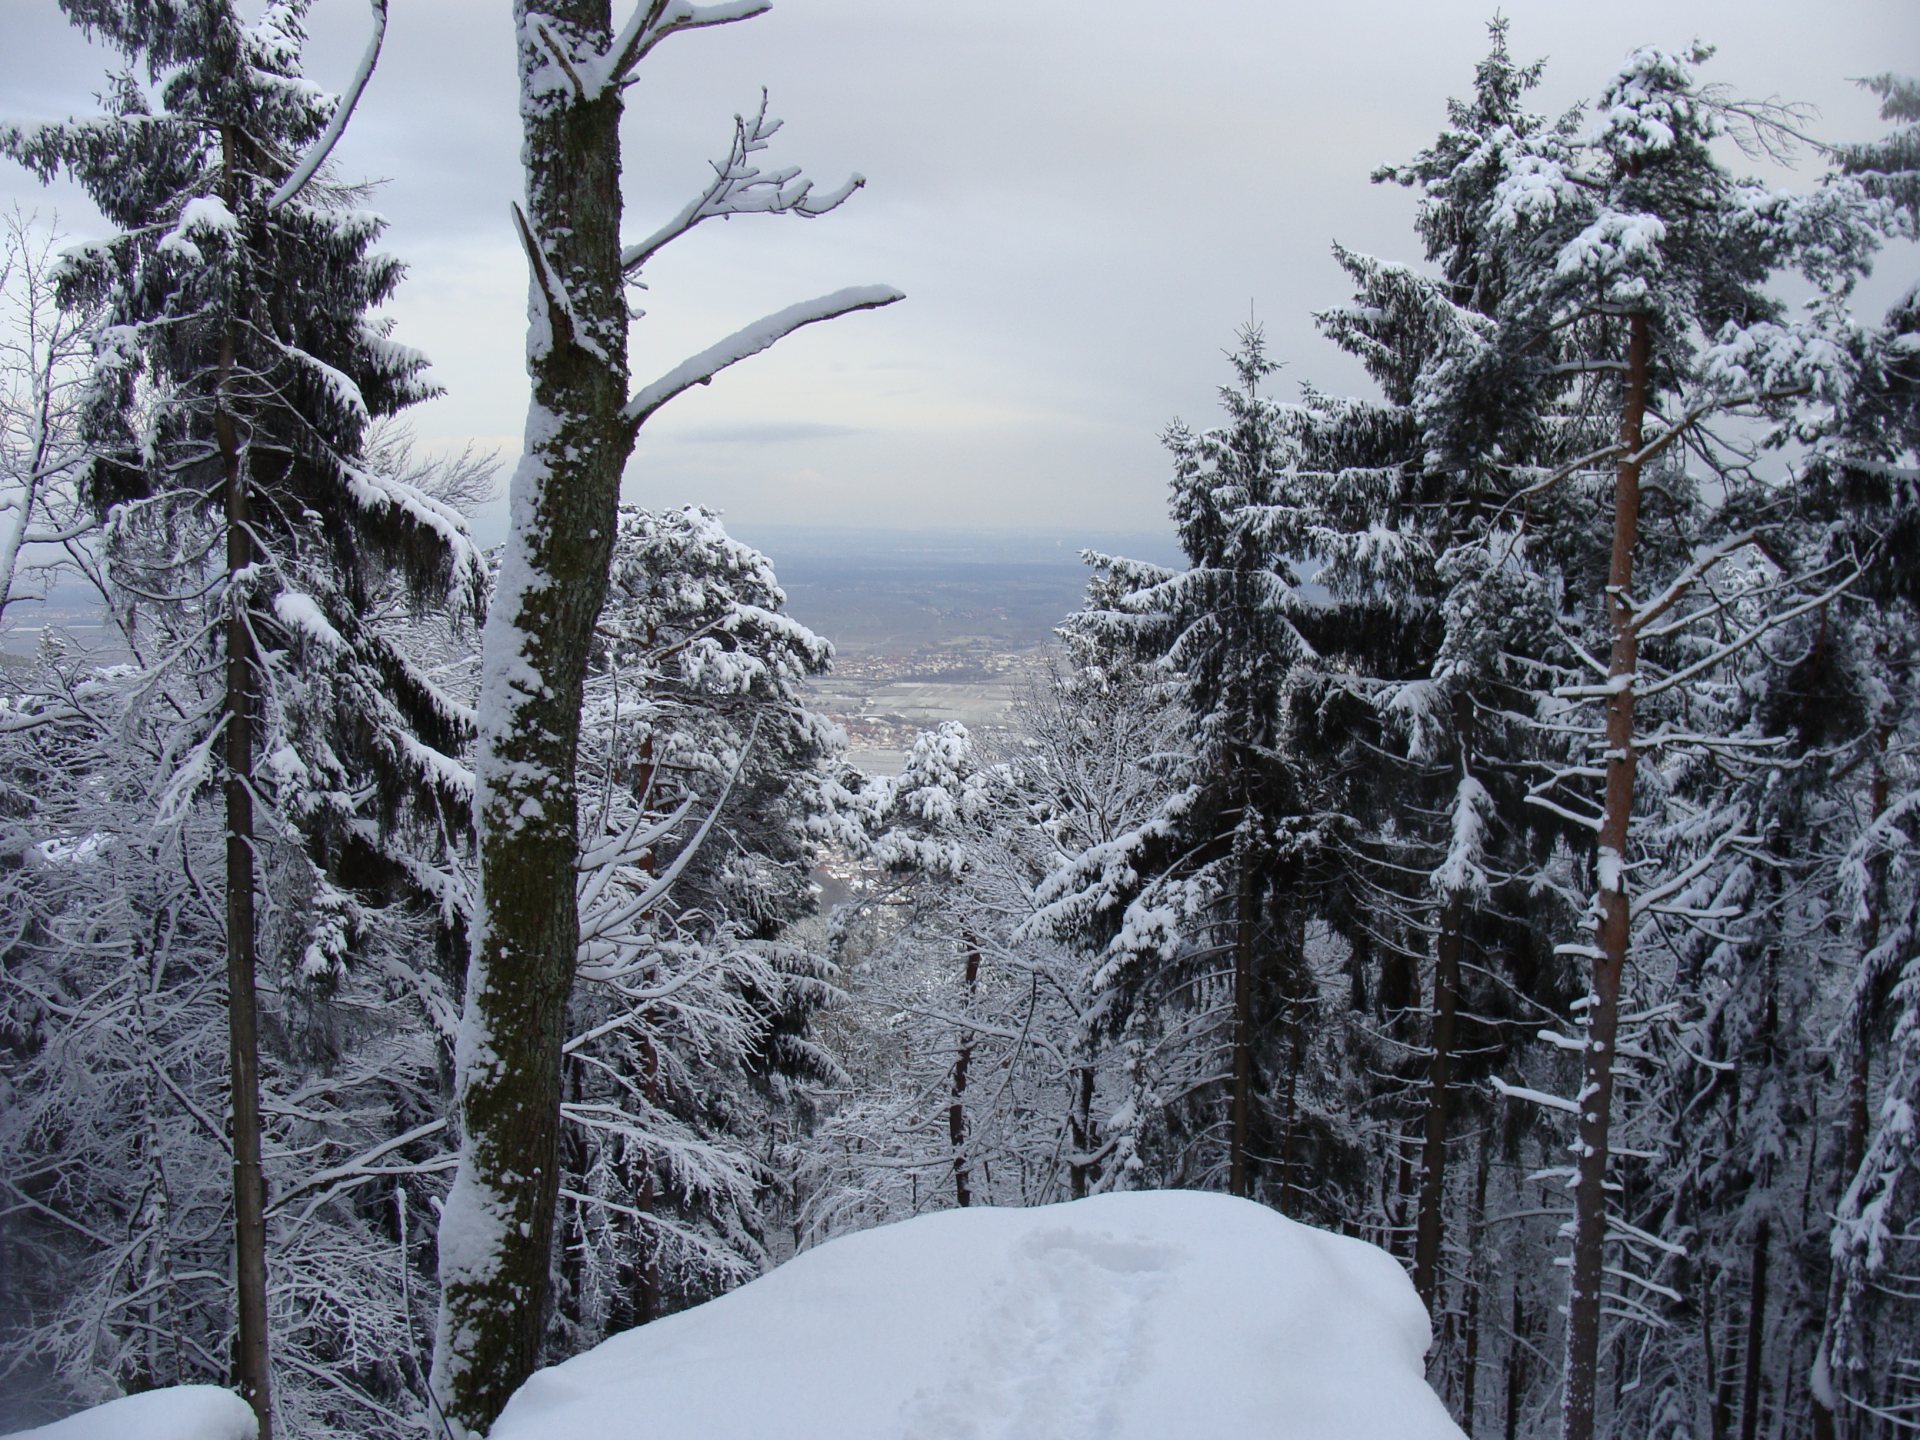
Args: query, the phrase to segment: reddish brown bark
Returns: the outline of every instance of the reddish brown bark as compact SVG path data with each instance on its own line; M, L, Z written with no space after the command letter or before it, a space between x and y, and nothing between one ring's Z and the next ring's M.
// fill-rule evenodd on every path
M1638 650L1632 596L1634 554L1638 540L1644 417L1647 409L1651 343L1649 316L1640 312L1629 317L1626 388L1620 426L1621 457L1616 472L1613 540L1606 600L1612 642L1605 716L1605 795L1598 843L1600 885L1578 1109L1574 1233L1569 1297L1562 1440L1593 1440L1595 1422L1607 1216L1606 1185L1620 991L1629 948L1631 916L1625 869L1635 785L1634 714Z

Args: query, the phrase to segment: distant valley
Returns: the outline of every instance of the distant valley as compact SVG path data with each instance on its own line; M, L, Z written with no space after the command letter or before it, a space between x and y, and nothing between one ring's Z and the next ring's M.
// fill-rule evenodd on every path
M1039 668L1059 622L1082 604L1089 570L1080 557L1081 548L1167 562L1172 544L1162 537L1098 536L1082 545L1048 538L769 528L741 535L772 558L794 617L835 643L835 670L811 687L817 706L848 731L853 762L870 771L897 772L915 733L952 719L990 736L1005 724L1018 697Z

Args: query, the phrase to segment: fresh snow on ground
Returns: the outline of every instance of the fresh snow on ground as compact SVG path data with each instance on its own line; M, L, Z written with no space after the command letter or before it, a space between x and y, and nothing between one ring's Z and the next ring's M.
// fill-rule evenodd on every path
M627 1333L534 1376L509 1403L490 1440L983 1440L1190 1440L1257 1435L1270 1440L1463 1440L1422 1377L1429 1331L1425 1313L1400 1266L1380 1249L1292 1222L1252 1202L1190 1191L1109 1195L1039 1208L946 1211L830 1241L721 1299Z
M209 1385L190 1385L154 1390L114 1400L43 1427L18 1433L9 1440L256 1440L257 1424L252 1409L232 1391Z

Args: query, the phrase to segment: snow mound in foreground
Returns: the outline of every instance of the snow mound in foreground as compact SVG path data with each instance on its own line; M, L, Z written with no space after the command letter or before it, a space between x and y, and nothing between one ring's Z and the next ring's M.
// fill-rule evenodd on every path
M1251 1202L1191 1191L1109 1195L1037 1209L971 1209L933 1214L828 1242L723 1298L619 1336L533 1378L514 1396L490 1440L965 1440L1200 1440L1257 1435L1273 1440L1463 1440L1422 1377L1429 1330L1425 1312L1397 1262L1373 1246L1303 1226Z
M258 1426L251 1408L235 1393L212 1385L188 1385L155 1390L124 1397L73 1415L46 1426L19 1433L8 1440L255 1440Z

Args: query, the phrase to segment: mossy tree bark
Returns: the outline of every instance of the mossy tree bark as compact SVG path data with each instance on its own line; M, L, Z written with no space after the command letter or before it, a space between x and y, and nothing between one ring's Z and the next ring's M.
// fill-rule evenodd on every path
M554 53L604 52L612 42L609 0L519 0L516 7L527 203L519 224L532 270L527 364L532 390L524 453L511 485L512 527L483 641L480 753L475 771L480 893L457 1064L464 1156L442 1218L439 1253L443 1296L434 1367L435 1399L456 1430L482 1435L539 1361L546 1317L559 1170L562 1046L579 941L575 770L583 689L593 628L605 598L621 476L634 438L621 413L627 397L625 289L620 265L619 87L588 98L566 88Z
M671 34L754 18L769 0L726 0L706 5L637 0L616 34L609 0L514 0L526 203L514 216L531 272L527 364L532 392L522 457L510 488L510 531L483 640L474 803L481 879L455 1071L464 1147L443 1214L438 1250L442 1297L431 1388L443 1422L455 1435L482 1435L539 1360L547 1313L559 1172L563 1045L578 948L576 765L584 684L593 635L608 587L621 477L641 423L669 400L801 327L903 298L889 287L855 287L775 313L692 358L630 396L626 286L652 254L705 218L734 213L826 213L860 186L859 176L825 199L793 176L773 199L745 189L755 172L739 151L704 200L639 248L622 250L619 130L624 89L639 62Z

